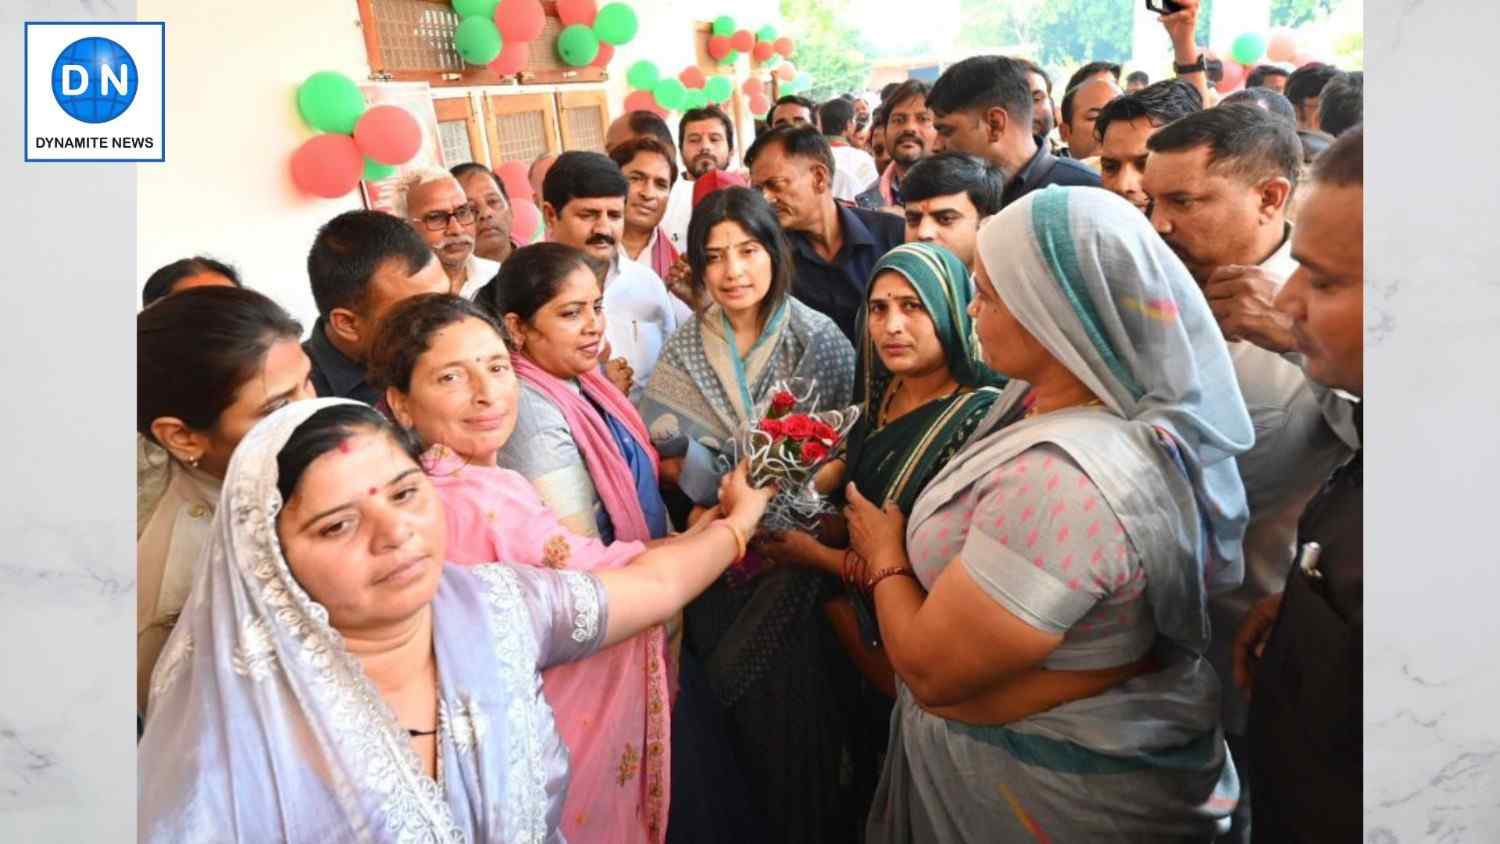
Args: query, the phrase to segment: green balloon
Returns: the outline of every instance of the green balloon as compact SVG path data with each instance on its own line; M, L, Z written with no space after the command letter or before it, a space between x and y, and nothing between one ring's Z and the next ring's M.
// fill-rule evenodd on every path
M325 71L312 74L297 90L297 103L300 114L310 126L320 131L344 134L352 134L355 125L365 109L365 100L356 83L348 77L335 71Z
M680 80L671 77L658 80L652 89L654 98L659 106L668 111L677 111L683 109L687 95L687 90Z
M710 102L721 103L728 101L733 96L733 82L729 77L716 75L709 78L706 83L705 88L706 96Z
M733 64L738 60L740 53L735 50L730 50L720 62L722 64Z
M460 18L467 18L476 16L493 17L499 0L453 0L453 8Z
M458 52L468 63L476 65L487 65L499 56L503 46L501 36L493 20L487 17L471 17L461 21L454 35L454 43Z
M774 26L766 25L758 30L756 37L758 41L767 42L774 42L777 37L777 32Z
M771 57L767 61L762 64L768 69L773 69L781 63L782 57L778 54L773 53Z
M590 27L580 24L575 24L564 28L557 38L557 52L564 62L573 67L581 67L588 66L598 56L600 40Z
M632 64L627 71L626 77L629 87L635 90L652 90L660 76L658 67L652 62L648 60L639 60Z
M1265 53L1267 45L1266 39L1258 33L1245 33L1234 40L1231 49L1231 57L1238 63L1244 65L1251 65L1260 60Z
M630 42L638 32L638 19L633 9L624 3L614 2L606 5L599 9L594 24L594 31L601 42L617 46Z
M701 89L687 89L684 101L684 110L700 109L704 107L708 104L709 100L705 90Z
M737 29L736 23L733 17L725 15L717 18L713 21L712 28L712 35L722 37L731 37Z
M364 166L363 181L377 181L386 179L395 175L397 171L397 166L382 163L366 157Z

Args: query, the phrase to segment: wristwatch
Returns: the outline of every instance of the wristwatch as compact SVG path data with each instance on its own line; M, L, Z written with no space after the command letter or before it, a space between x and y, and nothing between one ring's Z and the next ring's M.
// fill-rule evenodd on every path
M1197 72L1206 72L1207 68L1206 60L1204 54L1200 53L1194 63L1186 64L1173 64L1174 70L1177 75L1180 75Z

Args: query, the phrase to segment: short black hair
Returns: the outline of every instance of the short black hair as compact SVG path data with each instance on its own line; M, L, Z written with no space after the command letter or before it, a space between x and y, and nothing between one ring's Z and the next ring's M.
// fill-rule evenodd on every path
M1071 122L1074 112L1074 108L1075 98L1077 94L1093 77L1088 77L1075 86L1070 87L1066 92L1061 100L1060 107L1063 123L1068 124L1071 128Z
M1011 119L1030 133L1033 105L1026 75L1026 64L1003 56L985 55L967 58L948 68L935 83L928 97L928 104L935 114L942 115L976 109L1003 108Z
M1043 78L1046 92L1050 98L1052 96L1053 84L1051 77L1041 65L1036 62L1025 59L1021 59L1027 68L1029 72L1037 74Z
M726 113L716 105L712 104L701 108L691 109L683 114L679 122L679 142L685 142L686 134L686 126L690 123L711 119L718 119L723 126L728 147L732 150L734 149L734 129L732 121Z
M786 156L809 159L821 164L826 168L831 179L835 173L835 163L830 145L817 128L810 126L783 125L758 136L745 155L745 165L751 168L762 151L773 145L780 146Z
M758 308L760 318L768 318L790 293L793 272L792 253L774 210L759 191L739 186L733 186L711 193L695 208L687 234L687 257L692 270L691 284L700 302L712 301L706 289L705 273L708 261L706 243L715 226L727 221L737 224L767 251L773 273L768 289Z
M1318 130L1299 129L1297 133L1302 149L1302 160L1304 164L1311 165L1332 144L1335 139L1326 133Z
M1245 85L1247 89L1251 88L1262 87L1267 79L1271 77L1277 77L1286 78L1290 75L1288 71L1275 65L1261 64L1252 69L1246 79Z
M530 322L537 312L556 296L566 278L578 268L588 269L601 279L606 268L600 260L577 248L558 242L544 241L519 248L508 257L495 277L475 294L474 301L503 326L505 314L516 313L523 322Z
M1358 124L1344 132L1315 160L1310 177L1312 181L1336 187L1363 185L1363 124Z
M408 275L415 273L437 258L419 233L404 220L381 211L355 210L339 214L320 228L307 257L307 270L315 302L320 316L326 317L337 307L361 312L372 277L386 260L403 260Z
M627 197L629 186L618 165L602 153L589 151L573 150L562 153L551 167L543 181L543 199L559 215L570 201L580 198Z
M853 105L850 101L839 98L826 102L818 109L819 125L824 134L832 136L839 136L844 134L854 120L855 112Z
M1158 81L1134 93L1120 96L1105 105L1100 111L1095 123L1095 137L1102 142L1108 128L1115 121L1127 122L1143 117L1159 128L1203 109L1202 95L1197 87L1177 78L1172 78Z
M674 149L676 145L668 125L662 117L654 112L646 111L631 111L626 118L626 123L633 136L651 136L661 141L669 149Z
M360 403L342 403L319 409L296 428L277 455L277 488L284 503L290 500L307 469L319 457L334 450L352 436L362 433L384 433L415 463L420 465L422 450L415 436L394 424L391 420L371 406Z
M654 136L650 135L636 136L618 145L610 151L609 156L621 170L639 155L645 153L658 155L666 161L669 173L669 183L675 184L678 177L675 152L670 144L664 144Z
M1246 181L1257 182L1264 178L1283 177L1295 185L1301 168L1301 146L1294 127L1281 118L1252 105L1230 105L1203 110L1186 116L1159 130L1148 139L1147 146L1151 152L1183 152L1203 147L1208 147L1210 167Z
M199 255L174 261L159 268L148 277L142 292L142 308L147 307L171 294L176 284L186 278L203 273L216 273L222 275L236 287L243 286L236 270L230 265L213 258Z
M881 99L884 100L889 98L892 92L896 90L902 83L900 82L891 82L882 87L881 92Z
M1139 83L1143 85L1150 85L1150 80L1149 76L1145 71L1137 70L1130 73L1126 78L1126 84L1132 84Z
M405 394L410 394L412 376L419 358L430 349L435 334L449 326L471 318L487 324L503 342L507 340L505 332L492 314L465 298L447 293L430 293L407 298L395 305L381 320L375 332L366 363L368 383L382 393L390 386Z
M1218 105L1222 106L1239 104L1262 107L1270 113L1281 117L1296 125L1296 112L1290 101L1283 95L1272 89L1264 87L1252 87L1236 91L1223 98Z
M1075 89L1087 79L1101 73L1108 72L1117 84L1120 79L1122 68L1121 64L1105 61L1095 61L1086 64L1074 73L1069 79L1066 90L1071 91Z
M798 106L807 109L811 123L815 127L820 126L818 104L802 95L788 94L777 99L768 113L765 121L769 126L770 118L778 107L789 104Z
M882 103L880 107L888 117L889 113L896 107L915 98L920 97L926 100L931 96L932 86L924 81L917 79L909 79L899 85Z
M463 179L474 173L483 173L491 178L506 201L510 203L510 197L502 179L488 167L476 162L466 162L454 166L450 170L451 175L462 184Z
M1289 75L1285 88L1285 94L1295 107L1301 108L1307 99L1320 96L1323 87L1340 72L1337 67L1322 63L1314 62L1303 66Z
M1341 73L1333 78L1323 87L1319 104L1319 128L1336 138L1355 125L1362 123L1363 94L1363 71Z
M944 152L921 159L912 166L901 180L902 201L909 203L924 201L936 197L965 193L981 216L988 216L999 212L1005 184L1005 176L1001 170L985 159L959 152Z

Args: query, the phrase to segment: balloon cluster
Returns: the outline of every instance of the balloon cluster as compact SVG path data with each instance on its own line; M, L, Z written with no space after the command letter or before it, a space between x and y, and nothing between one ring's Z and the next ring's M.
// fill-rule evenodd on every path
M530 44L542 34L547 16L540 0L452 0L454 10L462 19L454 35L455 48L467 63L487 66L499 75L508 76L519 72L530 62ZM604 67L613 57L615 47L633 40L638 30L638 20L633 9L624 3L614 2L599 8L594 0L561 0L557 4L558 17L564 27L557 38L556 47L559 57L572 67Z
M769 24L756 31L738 28L735 20L727 15L716 18L713 22L707 48L708 55L720 64L733 65L742 53L748 53L757 62L773 69L795 53L795 44L790 37L779 37L775 28Z
M626 111L649 111L663 116L672 111L685 111L704 107L710 103L721 104L729 101L733 94L733 82L729 76L704 74L699 68L690 66L674 77L662 77L658 65L648 60L640 60L631 65L627 71L627 83L632 90L623 103Z
M290 165L293 182L303 192L326 198L336 198L353 190L361 179L378 180L395 175L396 166L411 160L422 147L422 130L411 114L399 106L383 105L367 108L363 94L352 79L338 72L322 71L311 75L298 88L296 97L299 113L307 124L321 133L304 142L292 155Z
M1240 89L1255 66L1266 61L1297 68L1317 60L1299 44L1298 34L1291 29L1279 28L1271 31L1268 36L1255 32L1244 33L1235 38L1227 50L1217 51L1211 49L1204 51L1207 58L1220 60L1223 65L1223 77L1215 87L1221 94Z

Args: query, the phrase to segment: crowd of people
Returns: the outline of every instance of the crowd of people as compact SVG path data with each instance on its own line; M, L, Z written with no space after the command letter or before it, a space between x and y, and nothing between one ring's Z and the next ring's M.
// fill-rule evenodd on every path
M976 56L950 66L934 84L906 80L873 101L785 96L738 147L733 120L714 106L687 111L674 128L647 111L624 114L608 128L605 151L570 151L532 163L548 238L517 246L505 184L479 162L405 176L394 211L342 212L313 234L306 265L318 316L309 331L223 261L194 256L163 267L146 282L138 325L138 708L142 841L1004 842L1063 841L1337 842L1358 840L1361 812L1363 77L1324 66L1258 69L1245 90L1220 98L1190 40L1198 3L1162 19L1174 40L1176 76L1155 82L1105 62L1086 65L1057 93L1045 69L1020 57ZM813 531L761 529L775 487L754 485L733 444L783 382L815 381L821 409L858 405L860 417L813 483L832 505Z

